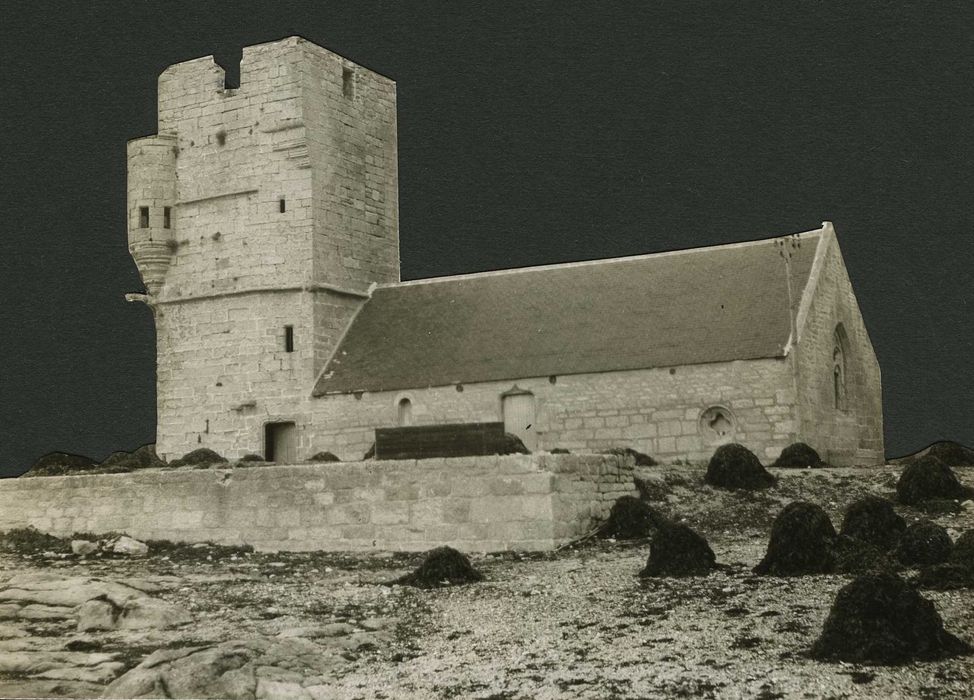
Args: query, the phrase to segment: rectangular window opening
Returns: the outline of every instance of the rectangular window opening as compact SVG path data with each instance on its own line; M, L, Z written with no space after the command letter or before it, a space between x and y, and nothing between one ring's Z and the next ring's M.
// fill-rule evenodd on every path
M280 198L279 203L279 209L280 213L284 213L286 210L286 202L285 198Z
M163 226L166 230L171 228L171 207L164 207L163 216Z
M139 209L139 228L149 228L149 208L146 206L140 206Z
M294 330L292 325L286 325L284 328L285 332L284 343L285 347L285 351L289 353L294 351L294 335L293 330Z
M343 96L346 98L352 98L354 95L354 73L352 69L348 67L343 67L343 71L342 75L343 79Z
M297 434L295 422L275 422L264 424L264 454L267 461L285 464L292 464L296 462L297 444Z

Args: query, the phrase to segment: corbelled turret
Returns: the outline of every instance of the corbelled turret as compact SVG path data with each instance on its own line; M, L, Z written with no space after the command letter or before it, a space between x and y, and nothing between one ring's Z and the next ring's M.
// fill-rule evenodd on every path
M127 146L128 166L128 234L129 250L137 265L142 279L150 298L157 295L163 283L174 245L176 189L176 137L168 134L160 134L130 141Z

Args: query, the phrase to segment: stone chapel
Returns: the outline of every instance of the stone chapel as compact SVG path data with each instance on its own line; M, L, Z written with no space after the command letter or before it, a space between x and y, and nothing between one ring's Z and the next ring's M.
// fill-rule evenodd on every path
M204 446L233 459L255 451L277 462L297 462L326 449L346 460L361 459L383 427L500 421L532 450L596 451L627 445L661 461L706 460L720 443L740 442L769 462L790 442L807 441L832 465L867 464L883 461L881 374L831 223L800 234L704 248L402 282L399 267L396 83L297 36L243 48L239 88L226 88L223 70L210 56L172 65L158 82L158 133L128 142L128 241L146 292L127 296L150 305L157 334L157 452L167 460Z

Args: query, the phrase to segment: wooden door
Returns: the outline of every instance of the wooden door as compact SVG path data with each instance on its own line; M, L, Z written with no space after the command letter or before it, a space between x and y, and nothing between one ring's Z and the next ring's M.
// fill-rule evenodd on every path
M505 432L518 436L522 441L527 449L534 451L537 446L537 437L535 429L535 397L529 393L518 393L502 397L502 408Z
M293 464L297 462L297 433L295 423L291 422L282 422L280 423L268 423L265 427L265 458L270 461L282 464Z

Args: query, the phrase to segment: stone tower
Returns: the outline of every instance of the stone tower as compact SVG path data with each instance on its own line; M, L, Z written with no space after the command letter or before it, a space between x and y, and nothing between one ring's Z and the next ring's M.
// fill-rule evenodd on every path
M229 457L261 451L264 424L296 425L297 453L310 422L309 402L314 381L373 284L399 281L396 101L394 82L296 36L243 49L239 89L225 88L224 70L210 56L173 65L160 75L158 90L158 133L128 143L128 245L146 288L146 295L131 295L147 302L154 312L157 335L157 450L168 459L204 445Z

